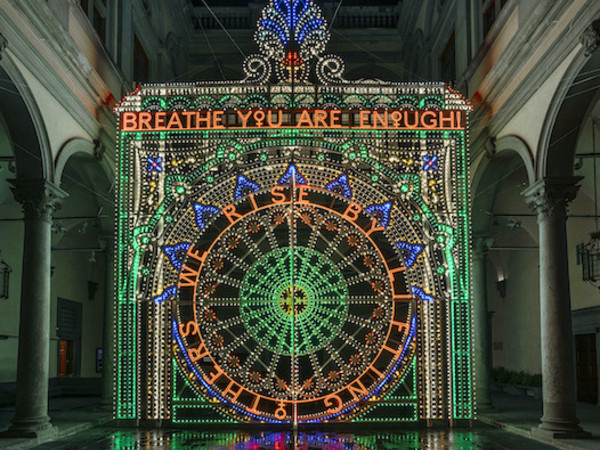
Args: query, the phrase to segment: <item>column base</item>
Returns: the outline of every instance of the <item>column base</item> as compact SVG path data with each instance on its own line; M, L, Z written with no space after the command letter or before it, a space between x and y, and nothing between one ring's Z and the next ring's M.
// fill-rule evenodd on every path
M45 418L28 420L17 420L13 419L13 423L8 430L0 433L0 437L5 438L35 438L44 440L51 439L57 436L57 430L50 422L50 417L45 415Z
M536 427L532 428L532 435L544 439L579 439L592 438L592 433L585 431L575 423L566 421L560 422L553 421L552 423L542 423Z

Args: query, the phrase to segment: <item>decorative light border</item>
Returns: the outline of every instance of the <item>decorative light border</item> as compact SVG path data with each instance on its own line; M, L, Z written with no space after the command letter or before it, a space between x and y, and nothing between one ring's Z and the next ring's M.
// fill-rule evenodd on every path
M164 363L172 350L170 343L173 288L159 280L151 287L155 295L146 297L148 268L143 265L147 247L154 245L156 229L168 223L173 202L198 178L209 186L216 182L214 169L270 147L328 149L340 153L343 163L355 168L359 162L370 167L371 183L383 183L395 189L398 197L416 208L411 220L427 231L427 242L402 242L397 248L406 254L407 267L414 265L422 251L428 264L420 263L421 279L412 289L416 299L416 361L412 373L416 381L414 397L399 404L417 403L414 417L385 420L450 419L472 419L473 415L469 276L470 258L467 126L470 105L456 92L442 84L424 83L350 82L342 78L343 62L337 57L320 57L328 38L325 25L316 6L307 0L275 0L263 13L256 36L263 53L245 61L246 79L236 83L219 82L166 85L146 85L127 95L117 107L119 130L123 130L121 119L124 113L187 111L261 111L358 111L456 111L465 117L460 127L423 129L344 129L328 127L288 129L231 129L121 131L118 136L117 219L119 238L116 244L117 255L115 345L115 417L119 419L168 419L178 423L186 420L175 416L179 401L173 390L176 368ZM190 145L209 140L216 148L204 152L204 160L191 163L188 175L165 175L169 145ZM325 187L338 188L347 197L349 187L343 174ZM385 198L380 203L371 205L371 214L388 214ZM318 84L309 83L312 72L309 63L316 56ZM271 75L270 60L275 60L278 85L267 85ZM138 216L140 199L153 202L144 216ZM317 162L328 164L326 153L316 153ZM157 178L142 184L140 172ZM140 161L135 156L155 149ZM261 162L268 163L267 153L260 153ZM438 148L431 148L429 141L443 144ZM142 340L152 346L142 352ZM150 378L148 369L161 369ZM154 323L151 331L141 323ZM213 421L231 421L222 416ZM396 146L386 150L381 144ZM366 417L364 421L383 421Z

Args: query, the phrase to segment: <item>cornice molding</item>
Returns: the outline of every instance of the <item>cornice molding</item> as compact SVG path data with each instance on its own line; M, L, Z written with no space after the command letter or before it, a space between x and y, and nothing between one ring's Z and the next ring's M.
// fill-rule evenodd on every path
M115 120L109 107L102 102L103 94L96 89L92 80L98 83L104 83L85 57L77 48L71 37L64 30L45 2L34 2L30 0L23 0L10 3L29 25L27 31L35 31L46 44L64 71L62 75L57 73L38 50L29 41L29 37L24 32L4 11L0 10L0 27L11 42L11 54L22 64L45 86L47 90L79 124L91 137L97 136L99 130L107 122L114 126ZM95 102L104 120L98 120L77 98L82 94ZM74 87L79 88L79 94L73 91Z
M600 14L600 4L590 0L580 10L568 27L569 32L556 37L554 43L542 57L544 64L538 64L512 93L509 100L501 106L488 126L492 134L498 135L522 106L522 99L531 98L546 79L566 60L568 56L580 43L580 37L589 25L590 15ZM556 2L553 9L545 14L537 13L526 23L527 30L511 41L509 48L502 54L502 62L496 64L485 78L497 76L497 80L493 82L494 88L486 97L486 104L493 104L496 97L504 92L513 75L517 72L521 62L529 59L538 48L538 44L544 40L550 32L547 28L540 25L554 20L564 12L565 2ZM485 134L482 129L472 135L471 146L474 157L482 147ZM482 109L476 109L471 121L475 122L486 115L486 111ZM540 2L539 10L544 7L548 8L548 2ZM543 29L547 32L542 35Z

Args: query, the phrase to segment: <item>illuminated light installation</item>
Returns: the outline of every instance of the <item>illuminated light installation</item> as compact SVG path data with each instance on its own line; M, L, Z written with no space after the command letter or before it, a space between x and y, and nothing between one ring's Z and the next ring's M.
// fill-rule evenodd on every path
M467 119L470 105L444 84L407 84L368 80L352 82L343 78L343 61L336 56L322 56L329 34L319 9L309 0L273 0L263 11L256 36L262 54L247 57L244 65L247 77L241 81L142 86L119 104L117 293L115 418L122 419L160 419L182 424L248 421L271 423L304 423L344 421L382 422L473 418L470 326Z

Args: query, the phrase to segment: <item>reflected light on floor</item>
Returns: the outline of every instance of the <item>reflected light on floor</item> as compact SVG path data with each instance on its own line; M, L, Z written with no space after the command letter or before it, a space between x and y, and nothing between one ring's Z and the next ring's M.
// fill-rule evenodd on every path
M439 448L471 449L474 445L474 437L471 431L419 431L400 433L366 433L362 435L357 433L301 432L295 434L291 432L272 432L254 433L241 431L223 432L172 431L150 430L137 432L121 431L112 434L112 449L164 448L177 449L260 450L265 449L286 450L290 449L301 450L358 450Z

